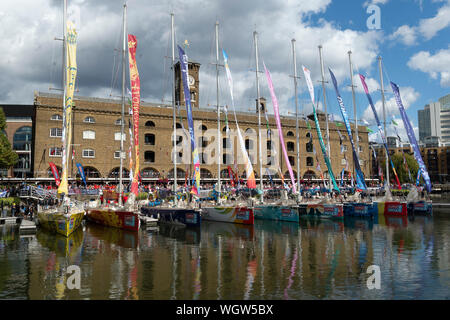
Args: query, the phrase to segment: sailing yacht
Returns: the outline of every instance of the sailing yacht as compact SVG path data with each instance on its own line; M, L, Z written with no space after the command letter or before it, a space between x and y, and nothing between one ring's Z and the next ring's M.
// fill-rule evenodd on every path
M119 228L132 231L138 231L140 224L139 212L136 207L135 198L138 187L137 185L138 181L135 182L135 193L131 193L125 204L122 203L123 185L122 169L123 167L123 152L124 118L125 94L125 62L127 41L126 32L126 21L127 5L124 3L123 22L123 37L122 60L122 102L121 123L121 148L119 186L118 205L114 204L110 206L107 204L101 204L97 207L91 207L87 209L86 214L88 220L100 224L107 226ZM130 69L130 78L135 82L138 77L136 63L134 59L137 41L133 35L128 35L128 42L130 54L130 64L135 66L134 75ZM138 170L138 164L139 158L137 153L136 162L136 167ZM138 122L139 112L133 120ZM139 86L134 86L133 91L137 89L139 95ZM133 109L133 118L135 113ZM137 101L140 101L139 96ZM133 51L133 57L131 55Z
M218 160L218 200L216 205L209 205L201 207L202 215L202 219L206 220L226 222L254 225L254 211L252 207L245 204L234 203L222 205L221 200L220 172L221 150L220 144L223 139L217 138ZM219 92L219 70L219 47L218 30L219 24L217 21L215 25L216 51L216 73L217 93L218 127L218 134L220 137L220 115ZM225 61L225 66L227 69L227 73L229 84L231 84L231 76L228 68L227 61ZM236 119L236 123L239 137L239 141L242 150L242 146L243 142ZM247 175L247 179L254 179L253 168L246 171L252 173L252 175ZM248 165L249 164L248 157L245 153ZM233 101L232 89L230 85L231 94ZM226 55L223 50L224 59L226 59ZM233 112L234 110L234 101L233 103ZM244 148L243 152L246 152Z
M76 46L77 34L73 21L67 21L67 0L65 0L63 6L63 26L64 30L63 45L63 86L64 90L63 99L63 129L62 140L63 144L62 173L61 181L58 190L58 196L62 197L58 206L42 210L38 210L38 217L39 225L44 228L63 235L67 237L71 234L80 226L85 213L84 206L68 196L68 164L67 157L70 149L72 126L72 106L76 75L77 71L76 60Z
M167 206L141 206L141 213L146 216L156 219L161 223L193 227L199 227L201 224L201 216L200 211L194 208L186 207L183 203L178 202L177 193L177 160L176 153L173 151L174 171L174 182L173 186L174 190L174 200L173 205ZM176 145L177 141L176 136L176 118L175 95L175 49L174 24L174 15L172 12L171 17L171 29L172 51L172 60L171 64L172 76L172 98L173 120L173 150L176 150Z

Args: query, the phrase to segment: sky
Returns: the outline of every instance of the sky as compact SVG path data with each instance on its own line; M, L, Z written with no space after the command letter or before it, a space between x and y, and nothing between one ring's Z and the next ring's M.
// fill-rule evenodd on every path
M308 114L313 110L301 66L309 68L321 109L324 108L318 45L322 45L326 86L327 110L337 120L341 119L339 108L328 70L333 69L348 114L354 119L348 51L352 51L356 105L358 121L376 131L374 117L360 83L358 72L364 74L380 118L382 114L380 79L377 57L382 56L387 121L395 120L402 140L407 140L402 121L389 82L393 81L399 86L403 102L418 138L417 110L450 93L450 0L283 0L215 0L153 0L128 0L127 5L127 32L137 37L137 64L141 82L141 99L146 102L171 104L171 78L170 13L174 12L176 44L183 45L187 39L186 52L190 60L200 63L200 107L205 108L216 108L215 23L219 22L219 47L226 50L233 79L236 111L254 111L256 95L255 48L253 32L257 31L259 59L259 71L263 70L263 61L270 71L282 115L293 115L295 111L292 44L290 40L295 39L298 83L299 112ZM34 91L60 93L62 66L62 24L63 0L2 0L0 11L0 104L33 104ZM121 94L121 42L124 0L68 0L69 18L75 21L78 31L77 54L77 96L119 99ZM232 105L224 69L219 67L219 104ZM258 76L261 95L268 100L268 113L274 113L264 72ZM380 140L375 132L369 136L372 141ZM388 126L388 135L393 135L393 126ZM218 64L224 64L221 56Z

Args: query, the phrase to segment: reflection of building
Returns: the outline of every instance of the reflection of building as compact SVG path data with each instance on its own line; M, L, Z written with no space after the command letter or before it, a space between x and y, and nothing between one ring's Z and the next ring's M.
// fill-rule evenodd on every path
M18 155L19 157L18 163L6 173L5 171L3 174L5 176L21 178L24 177L32 177L33 159L32 155L33 145L33 141L34 105L1 105L5 114L6 120L6 134L11 145Z

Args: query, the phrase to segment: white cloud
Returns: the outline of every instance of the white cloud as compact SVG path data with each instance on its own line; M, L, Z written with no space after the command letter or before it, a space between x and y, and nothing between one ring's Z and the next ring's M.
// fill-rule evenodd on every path
M416 39L417 41L416 29L407 25L404 25L400 27L391 35L389 37L390 40L398 40L404 44L408 46L414 45L417 43Z
M414 88L410 87L400 87L400 95L404 106L406 110L418 99L420 95ZM399 110L393 95L389 99L386 95L385 107L386 113L386 121L390 121L393 116L399 115ZM363 119L371 123L375 123L375 118L372 110L370 106L367 107L363 114ZM375 109L379 118L382 123L383 121L383 112L382 101L378 100L375 104ZM389 87L384 89L389 92Z
M422 51L418 53L411 57L407 64L411 69L415 70L419 70L429 74L431 78L436 79L440 76L440 83L442 87L450 87L450 45L447 49L443 49L439 51L433 55L426 51Z

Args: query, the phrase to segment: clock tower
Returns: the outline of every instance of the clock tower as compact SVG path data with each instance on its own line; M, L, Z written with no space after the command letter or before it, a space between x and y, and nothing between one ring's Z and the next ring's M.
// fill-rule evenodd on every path
M199 108L199 72L200 64L189 60L188 65L188 82L191 99L191 104L192 108ZM185 101L183 83L180 67L180 63L178 62L174 66L175 78L175 103L181 106L185 106Z

